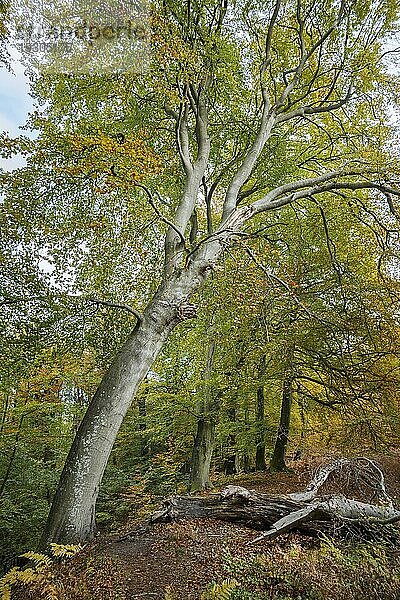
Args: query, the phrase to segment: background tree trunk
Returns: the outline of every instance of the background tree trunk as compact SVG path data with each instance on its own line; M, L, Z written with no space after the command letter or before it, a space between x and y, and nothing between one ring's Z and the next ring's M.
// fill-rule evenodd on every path
M285 460L286 450L289 435L290 419L292 399L292 379L289 377L284 380L283 384L282 399L279 425L276 440L272 457L270 463L270 471L282 471L287 468Z
M292 397L292 379L286 378L283 383L282 399L279 425L274 449L270 464L270 471L281 471L286 469L285 457L289 434L290 420Z
M203 417L198 420L197 428L197 432L193 449L192 458L190 490L193 491L208 489L211 487L209 476L212 457L215 441L215 421L209 414L208 417Z
M265 443L264 420L264 411L265 403L264 390L264 386L259 386L257 390L257 410L256 417L257 435L256 458L256 470L261 471L266 470L265 451Z
M238 460L236 449L236 438L235 433L231 432L228 437L228 454L224 461L224 474L229 475L236 474L238 469L237 468L237 458ZM230 423L235 427L236 421L236 409L234 405L228 409L227 414ZM234 400L235 405L236 403L236 394Z
M201 413L197 425L197 431L192 454L192 458L190 488L193 491L207 489L211 487L209 476L215 441L215 414L217 410L215 395L210 379L211 379L214 360L215 346L215 341L213 338L209 341L204 378L204 385L203 398L200 404L200 409Z
M259 471L266 470L265 451L265 426L264 422L265 416L265 404L264 385L262 381L257 389L256 419L257 438L256 439L257 444L256 449L256 470ZM259 380L263 379L265 372L266 358L264 354L260 362L259 371Z

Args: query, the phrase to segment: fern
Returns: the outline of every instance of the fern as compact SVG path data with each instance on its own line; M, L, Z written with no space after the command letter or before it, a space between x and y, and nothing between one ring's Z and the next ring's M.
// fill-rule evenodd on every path
M164 600L175 600L175 596L173 592L171 587L169 586L168 585L165 589L165 591Z
M51 566L53 562L51 558L47 555L30 551L21 555L21 557L26 558L30 561L31 561L35 564L36 568L48 567L52 567Z
M67 545L51 544L51 556L30 551L20 555L33 563L33 567L26 568L14 567L3 576L0 580L0 600L11 600L11 594L13 587L17 585L23 586L30 592L35 593L35 597L39 596L47 600L60 600L59 590L53 581L54 577L51 569L54 564L54 558L60 559L64 560L73 556L83 548L79 545Z
M73 556L82 549L82 545L71 545L73 544L66 545L62 545L54 543L51 543L51 552L54 557L59 558L69 558Z
M224 580L221 584L213 583L209 589L201 595L201 600L230 600L232 593L237 587L239 585L237 581L233 579L234 580Z

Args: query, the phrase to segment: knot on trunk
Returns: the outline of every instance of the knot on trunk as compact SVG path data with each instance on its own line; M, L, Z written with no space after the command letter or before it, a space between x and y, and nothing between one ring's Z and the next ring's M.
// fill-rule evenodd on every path
M197 305L188 303L189 302L182 302L179 306L176 311L176 316L179 322L194 318L197 318Z

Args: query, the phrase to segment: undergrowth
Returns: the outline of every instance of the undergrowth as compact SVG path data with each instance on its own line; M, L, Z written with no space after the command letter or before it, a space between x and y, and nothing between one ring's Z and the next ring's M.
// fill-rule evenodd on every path
M372 544L344 544L324 537L318 547L306 548L295 542L285 549L274 543L265 553L253 555L252 559L236 557L226 551L224 562L224 576L236 582L232 588L220 591L214 582L207 588L203 597L215 600L289 600L397 600L400 596L400 559L398 553L386 545Z
M92 555L92 549L83 549L79 546L51 544L51 551L49 555L40 553L28 552L21 556L30 562L26 567L14 567L0 579L0 600L127 600L124 589L124 578L121 570L110 557Z

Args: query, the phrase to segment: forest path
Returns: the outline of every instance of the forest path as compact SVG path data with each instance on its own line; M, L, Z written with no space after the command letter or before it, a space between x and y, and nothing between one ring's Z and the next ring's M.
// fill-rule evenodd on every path
M235 577L235 570L229 571L230 556L242 558L247 561L260 552L275 552L279 546L282 550L297 536L301 544L315 544L312 539L295 534L290 534L271 544L246 545L255 538L255 532L241 525L213 520L194 520L155 525L148 529L142 526L128 529L120 535L103 538L99 550L118 564L123 574L127 598L163 600L168 589L175 600L199 600L201 593L211 581ZM319 465L327 459L323 458L297 462L292 465L294 469L292 473L258 473L230 478L231 483L266 493L282 494L302 491ZM398 505L400 496L400 467L398 455L388 457L380 455L377 459L387 475L388 490ZM357 489L346 489L346 482L335 478L324 487L325 493L337 492L339 487L346 495L357 498ZM215 489L224 487L225 481Z
M166 524L156 524L149 529L139 526L128 533L110 538L102 545L102 552L118 562L123 570L127 588L127 598L159 599L164 599L167 588L177 600L199 600L201 592L213 580L219 580L229 577L234 577L235 573L227 574L226 569L230 555L249 559L260 552L260 546L246 546L255 536L255 531L241 525L213 520L195 520ZM259 473L229 478L239 485L246 485L253 489L275 493L288 493L303 488L309 477L308 469L302 468L295 472L289 473ZM223 486L219 485L216 490Z

